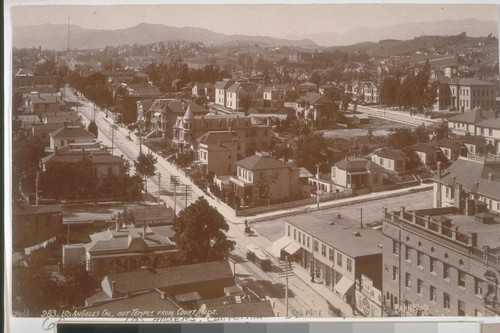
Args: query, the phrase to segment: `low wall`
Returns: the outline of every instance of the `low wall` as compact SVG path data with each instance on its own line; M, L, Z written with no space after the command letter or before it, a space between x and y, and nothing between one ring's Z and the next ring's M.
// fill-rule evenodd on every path
M314 198L310 198L299 200L287 202L266 206L247 208L241 208L236 211L236 216L247 216L274 211L281 210L289 208L293 208L301 206L313 204L317 202L317 200L314 196ZM325 194L320 197L320 202L322 202L334 200L353 196L353 192L349 189L343 192L335 193L329 193Z

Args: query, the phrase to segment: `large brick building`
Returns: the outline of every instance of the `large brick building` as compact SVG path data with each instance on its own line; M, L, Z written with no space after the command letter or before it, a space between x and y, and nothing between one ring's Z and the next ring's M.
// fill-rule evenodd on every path
M385 310L391 315L410 316L420 315L431 316L491 316L500 314L500 305L498 301L498 293L500 277L500 258L498 254L500 243L498 239L498 222L490 214L478 214L474 216L460 215L455 207L436 208L409 212L402 207L400 211L392 212L385 210L383 217L384 244L383 249L383 293Z

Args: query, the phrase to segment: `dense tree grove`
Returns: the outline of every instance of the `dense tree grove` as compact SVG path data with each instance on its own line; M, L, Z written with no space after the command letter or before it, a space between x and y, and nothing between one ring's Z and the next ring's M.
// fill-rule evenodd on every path
M380 98L382 103L388 106L397 107L414 112L424 113L426 110L431 109L437 97L438 82L429 83L431 67L427 61L423 68L415 73L415 71L409 71L406 75L402 76L397 75L393 76L386 76L381 87Z
M79 91L88 99L94 102L95 105L101 108L115 104L114 103L112 93L106 84L106 77L99 72L86 76L81 76L79 72L75 71L70 73L67 78L68 84L72 87Z
M93 174L93 164L88 158L84 158L79 162L74 164L62 162L56 162L48 164L47 169L40 176L40 188L45 198L86 199L97 199L103 197L112 197L119 198L126 197L130 201L135 201L140 198L141 178L136 176L130 176L126 173L122 175L115 175L111 173L99 178Z
M397 149L410 146L416 143L429 142L429 137L424 126L423 125L414 129L404 128L392 128L389 133L387 142L390 147Z
M174 223L174 228L175 234L174 239L179 249L177 257L180 264L192 264L227 259L230 251L234 249L235 242L228 239L225 233L230 229L223 216L201 196L197 201L190 205L180 212Z

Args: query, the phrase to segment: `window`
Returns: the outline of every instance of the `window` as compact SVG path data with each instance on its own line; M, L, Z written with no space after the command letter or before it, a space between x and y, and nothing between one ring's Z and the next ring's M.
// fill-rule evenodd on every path
M417 279L417 294L422 295L423 291L423 281L419 279Z
M436 259L434 258L430 258L430 272L432 273L436 273Z
M459 270L458 273L458 286L461 287L465 288L465 276L466 276L465 272Z
M302 234L299 230L298 237L298 242L301 243L301 238Z
M394 266L393 267L392 278L393 280L397 280L398 279L399 271L398 267Z
M322 250L321 253L322 251L322 256L326 257L326 245L322 244Z
M474 285L475 295L482 296L482 288L480 282L481 281L477 278L474 278Z
M411 287L411 275L409 273L405 273L405 285L408 289L409 288Z
M449 279L450 277L450 266L447 264L443 264L443 279Z
M297 235L297 231L298 230L294 229L294 238L293 236L294 240L296 240Z
M437 298L436 297L436 288L432 286L430 286L430 292L429 297L430 301L432 301L436 302Z
M399 255L399 251L398 244L394 239L393 242L393 254L395 255Z
M343 259L342 258L342 254L337 252L337 266L342 267L342 263Z
M417 252L417 266L418 266L422 267L423 265L423 253L418 251Z
M408 260L409 262L411 253L411 248L407 246L405 246L405 260Z
M464 302L459 300L458 303L458 316L465 316L465 304Z
M318 242L317 240L313 240L313 242L314 252L318 252Z
M334 261L334 250L331 248L329 248L329 260Z
M307 236L307 247L311 246L310 245L310 238L311 237Z
M287 231L289 237L291 234L291 227L289 224L288 227L287 226L288 230L288 233Z
M443 308L446 309L450 309L450 295L446 293L443 293Z
M348 272L352 272L352 259L348 258L346 260L346 268Z

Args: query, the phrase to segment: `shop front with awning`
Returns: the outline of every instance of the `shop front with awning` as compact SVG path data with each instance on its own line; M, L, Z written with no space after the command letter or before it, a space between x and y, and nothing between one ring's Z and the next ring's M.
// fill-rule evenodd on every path
M301 246L293 241L286 236L284 236L272 243L273 244L266 249L272 255L277 258L281 260L286 260L287 256L289 261L300 261L300 254Z
M350 303L354 294L354 281L345 276L341 276L339 280L337 282L334 287L334 291L342 297L346 302ZM341 274L336 274L339 275Z

